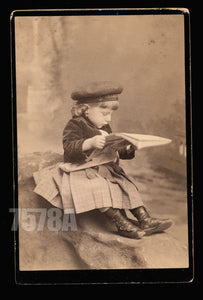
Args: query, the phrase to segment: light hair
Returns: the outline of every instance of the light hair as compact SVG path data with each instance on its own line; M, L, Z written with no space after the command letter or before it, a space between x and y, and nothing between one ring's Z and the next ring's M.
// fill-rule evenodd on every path
M77 103L72 107L71 112L72 116L80 116L84 115L85 111L89 110L88 109L88 104L85 104Z
M109 108L107 109L117 110L119 106L119 102L117 101L101 101L103 102L86 103L82 103L76 102L78 103L74 104L71 110L72 117L73 116L83 116L88 109L89 106L98 106L102 108Z

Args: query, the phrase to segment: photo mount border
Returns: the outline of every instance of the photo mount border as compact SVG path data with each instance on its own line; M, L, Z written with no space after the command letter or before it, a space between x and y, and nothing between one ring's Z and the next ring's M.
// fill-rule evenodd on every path
M18 229L14 234L14 272L16 284L47 285L57 284L61 285L88 284L126 284L175 283L191 283L194 279L194 222L193 217L194 213L192 187L193 187L192 158L192 128L191 75L191 52L190 21L190 14L187 8L101 8L90 8L86 9L81 8L77 9L37 9L15 10L10 13L11 55L11 95L12 117L12 134L13 182L14 189L13 192L13 199L9 202L11 207L18 209L18 193L17 134L16 106L15 49L15 17L60 16L103 16L124 15L184 15L185 43L185 81L186 109L185 113L186 119L187 159L187 193L188 197L187 201L188 213L188 234L189 268L165 269L105 269L77 270L23 271L19 270L19 234Z

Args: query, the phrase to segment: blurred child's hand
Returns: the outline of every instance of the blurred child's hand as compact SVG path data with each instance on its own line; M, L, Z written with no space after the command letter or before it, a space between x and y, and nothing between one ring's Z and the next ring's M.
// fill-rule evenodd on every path
M83 143L82 146L82 150L83 152L87 151L91 149L102 149L104 146L106 142L106 140L105 136L101 135L97 135L91 138L86 139Z
M94 136L92 139L91 137L91 142L92 148L102 149L104 146L106 141L105 136L101 135L98 135Z
M106 136L110 135L105 131L103 130L98 130L101 132L101 135Z

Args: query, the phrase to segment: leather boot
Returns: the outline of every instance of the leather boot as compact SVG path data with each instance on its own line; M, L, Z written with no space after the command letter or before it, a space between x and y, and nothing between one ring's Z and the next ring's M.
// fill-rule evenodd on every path
M112 219L116 226L119 234L123 236L131 238L140 239L145 235L145 232L141 230L140 229L140 228L136 226L128 219L125 216L119 209L109 208L108 210L103 213L111 219Z
M139 223L139 227L143 230L145 231L146 235L149 235L157 232L161 232L167 229L172 226L173 222L172 220L168 219L151 218L149 214L144 206L140 206L140 207L133 209L130 210L132 214L136 217Z

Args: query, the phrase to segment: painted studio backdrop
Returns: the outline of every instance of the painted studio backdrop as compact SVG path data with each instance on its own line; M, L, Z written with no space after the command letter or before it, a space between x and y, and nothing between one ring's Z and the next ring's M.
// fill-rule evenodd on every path
M19 207L37 206L27 198L25 181L37 167L34 157L43 153L53 153L60 156L63 152L62 143L62 133L66 123L72 117L70 112L73 102L70 97L72 90L76 87L92 81L107 80L120 82L124 89L119 98L121 107L113 114L112 127L113 131L156 135L172 139L169 145L144 149L137 152L134 160L120 162L128 174L134 177L144 200L155 215L162 215L173 218L176 224L168 232L185 248L187 257L187 199L186 176L185 99L184 15L134 15L132 16L83 16L15 17L16 80L17 84L17 131L19 170ZM55 235L58 244L57 258L53 259L56 253L49 249L54 243L54 233L45 232L42 240L42 233L20 231L20 266L22 270L43 269L73 269L82 268L76 259L70 259L72 253L66 249L63 242ZM182 267L187 267L187 259L174 262L175 266ZM117 268L123 267L118 264ZM30 239L31 234L34 238Z

